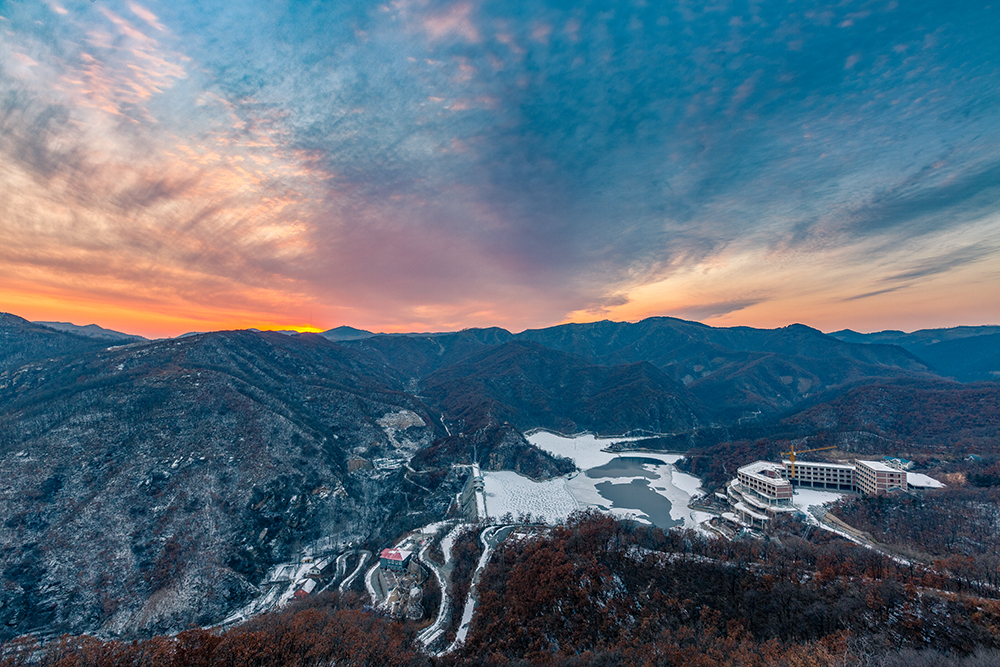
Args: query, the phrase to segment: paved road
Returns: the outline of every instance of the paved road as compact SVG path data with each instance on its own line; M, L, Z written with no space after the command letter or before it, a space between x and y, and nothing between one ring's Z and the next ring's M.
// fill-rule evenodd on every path
M351 585L363 568L364 565L372 555L370 551L362 550L358 552L361 556L355 570L339 585L339 591L344 592L348 590ZM338 561L338 568L340 567L340 563Z
M346 551L337 557L337 568L334 580L341 581L346 574L346 567L348 558L356 552L352 550L353 551Z
M421 549L418 555L418 559L431 570L437 579L441 593L441 601L438 613L434 623L426 628L418 634L418 638L426 647L431 645L440 638L450 621L452 613L452 599L449 578L442 567L425 556L430 544Z
M477 599L477 591L480 575L488 563L496 546L506 539L516 526L510 525L506 526L491 526L484 529L480 535L480 540L485 547L473 575L460 626L454 640L451 645L437 655L442 655L454 651L460 642L464 642L468 632L474 612Z
M365 586L372 601L373 606L378 607L385 600L385 595L378 577L379 564L377 561L364 575Z

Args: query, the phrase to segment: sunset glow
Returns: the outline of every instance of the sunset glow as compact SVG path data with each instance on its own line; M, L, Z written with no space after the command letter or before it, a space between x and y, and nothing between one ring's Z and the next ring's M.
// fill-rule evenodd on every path
M669 315L718 325L782 326L797 321L828 331L848 327L864 331L1000 323L1000 93L998 9L943 2L762 3L724 10L695 3L610 3L605 7L433 1L299 3L52 0L0 4L0 309L31 319L89 323L150 337L231 328L323 330L342 325L393 333L497 325L515 331L567 322Z

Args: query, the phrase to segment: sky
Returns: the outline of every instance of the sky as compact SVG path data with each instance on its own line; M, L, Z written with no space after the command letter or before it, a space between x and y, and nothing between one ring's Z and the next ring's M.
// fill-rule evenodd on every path
M184 0L0 0L0 309L34 320L90 323L149 336L245 327L324 330L343 324L387 333L501 326L514 331L563 323L669 315L720 326L776 327L799 322L832 332L1000 323L1000 5L938 0L567 2Z

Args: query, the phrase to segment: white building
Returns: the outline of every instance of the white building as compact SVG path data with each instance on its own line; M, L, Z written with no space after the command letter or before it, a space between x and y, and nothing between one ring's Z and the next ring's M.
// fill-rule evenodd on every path
M778 513L797 511L792 504L793 485L834 491L859 492L868 495L880 495L892 489L927 488L944 486L930 477L906 472L880 461L856 460L854 464L807 461L797 461L793 464L787 459L780 464L766 461L758 461L739 468L736 477L727 484L726 497L734 511L722 516L751 527L762 527Z
M764 461L758 461L737 469L737 478L731 481L727 487L727 496L738 522L753 527L761 527L778 513L797 511L792 504L793 487L784 476L784 468L780 464Z
M907 473L899 469L888 465L880 461L874 461L856 460L856 485L859 491L867 495L878 495L886 492L891 489L907 489Z
M783 466L786 472L786 477L796 485L807 487L841 491L856 491L855 466L849 464L809 461L795 461L794 466L794 476L792 472L792 463L788 460L783 460Z

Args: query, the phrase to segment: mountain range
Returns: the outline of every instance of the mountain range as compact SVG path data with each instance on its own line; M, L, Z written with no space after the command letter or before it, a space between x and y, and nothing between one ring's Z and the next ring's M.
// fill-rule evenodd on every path
M647 433L692 443L698 434L778 427L812 430L883 428L913 439L941 427L939 414L930 408L919 428L905 429L903 418L916 402L963 415L964 443L996 448L997 382L962 383L957 380L994 378L989 350L995 350L996 327L976 327L949 334L827 334L800 324L778 329L718 328L672 318L562 325L515 334L495 327L443 333L378 335L344 326L319 334L242 331L213 332L152 341L91 327L34 323L3 313L0 317L0 473L6 481L0 496L0 641L24 633L94 632L132 637L214 622L252 595L267 568L317 536L372 546L444 515L465 477L453 464L477 461L488 469L510 469L538 479L570 472L573 464L530 446L523 432L539 427L562 432ZM962 371L963 355L980 360L976 373ZM891 408L862 419L876 398Z
M925 361L931 368L945 376L962 381L991 380L1000 380L1000 326L983 326L975 327L963 326L944 329L929 329L906 333L899 331L885 331L868 334L862 334L849 330L834 332L831 336L848 342L859 343L880 343L900 346Z

